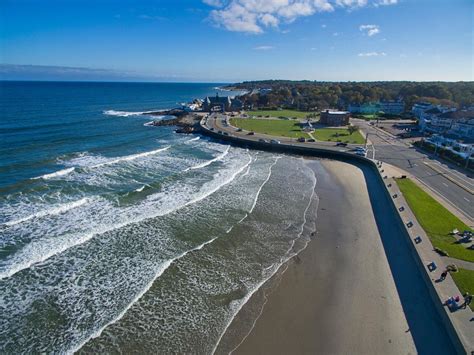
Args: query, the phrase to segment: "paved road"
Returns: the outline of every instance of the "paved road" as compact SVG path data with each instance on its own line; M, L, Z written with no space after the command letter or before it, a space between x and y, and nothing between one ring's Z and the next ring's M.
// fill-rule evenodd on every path
M407 171L416 177L431 190L442 197L461 213L470 221L474 221L474 179L418 151L412 146L397 138L370 125L364 120L355 120L363 132L369 133L369 139L371 143L368 147L368 158L376 159L390 164ZM220 131L229 135L236 136L256 141L263 139L269 141L275 137L262 134L248 135L248 131L237 132L235 128L226 123L228 118L226 115L214 113L207 119L205 125L216 132ZM312 142L300 143L290 138L277 138L281 143L299 146L311 146L343 152L350 152L358 145L349 145L345 147L337 147L333 142Z
M358 120L357 123L365 133L369 133L369 140L372 144L368 150L368 157L383 161L407 171L416 177L429 188L449 202L462 213L472 221L474 218L474 179L460 171L453 169L446 164L437 160L432 157L418 151L409 144L397 138L370 125L366 121Z
M297 146L320 148L343 152L352 152L357 145L350 144L346 147L342 147L336 146L334 142L310 142L300 143L294 138L290 138L280 137L276 138L273 136L257 133L253 135L248 135L249 131L238 132L235 127L231 126L226 123L228 118L226 115L213 113L205 122L205 126L210 129L214 130L216 132L222 132L222 134L226 134L232 136L244 138L249 140L258 141L262 139L269 143L273 139L277 139L279 143Z

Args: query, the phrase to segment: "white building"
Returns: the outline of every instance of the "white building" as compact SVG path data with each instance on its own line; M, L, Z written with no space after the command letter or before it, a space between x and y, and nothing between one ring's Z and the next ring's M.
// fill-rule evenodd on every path
M379 103L380 107L380 111L384 112L385 114L394 115L398 115L404 112L405 108L405 104L403 101L399 100L397 101L382 101Z
M412 108L412 113L416 118L420 119L424 112L434 107L435 106L430 103L425 102L421 102L419 103L415 103Z

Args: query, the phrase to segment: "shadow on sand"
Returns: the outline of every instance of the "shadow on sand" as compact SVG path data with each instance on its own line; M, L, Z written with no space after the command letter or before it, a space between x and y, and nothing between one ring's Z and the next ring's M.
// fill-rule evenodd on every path
M357 164L364 174L367 184L370 199L378 228L387 258L410 330L416 347L419 354L455 354L458 348L454 345L438 310L436 305L430 295L430 291L423 278L421 267L416 260L409 243L406 230L384 187L380 182L380 178L372 167L365 164Z

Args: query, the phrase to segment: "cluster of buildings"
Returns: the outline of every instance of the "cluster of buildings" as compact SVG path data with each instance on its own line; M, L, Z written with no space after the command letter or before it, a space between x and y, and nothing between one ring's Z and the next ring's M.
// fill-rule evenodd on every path
M229 96L219 96L217 92L215 96L209 96L204 99L202 103L202 110L206 112L227 112L238 111L242 110L243 104L241 100L236 98L233 98Z
M365 114L369 115L383 112L384 114L393 115L399 115L405 111L405 103L401 100L389 100L387 101L381 101L372 103L356 104L351 104L347 107L349 112L355 114Z
M455 154L465 158L471 156L474 151L474 107L459 109L438 105L433 105L429 103L422 102L414 104L412 111L413 116L417 118L421 132L433 134L426 140L433 144L450 150Z

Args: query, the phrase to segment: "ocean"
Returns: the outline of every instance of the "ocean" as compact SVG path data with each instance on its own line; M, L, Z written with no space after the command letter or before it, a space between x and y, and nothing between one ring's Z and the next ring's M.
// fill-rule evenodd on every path
M317 179L307 160L234 147L202 136L177 134L172 127L146 126L154 118L141 113L175 107L179 103L215 94L218 84L152 83L7 82L0 82L0 308L0 353L187 353L212 354L236 314L256 291L288 260L306 246L309 240L309 220L316 214L317 200L314 191Z

